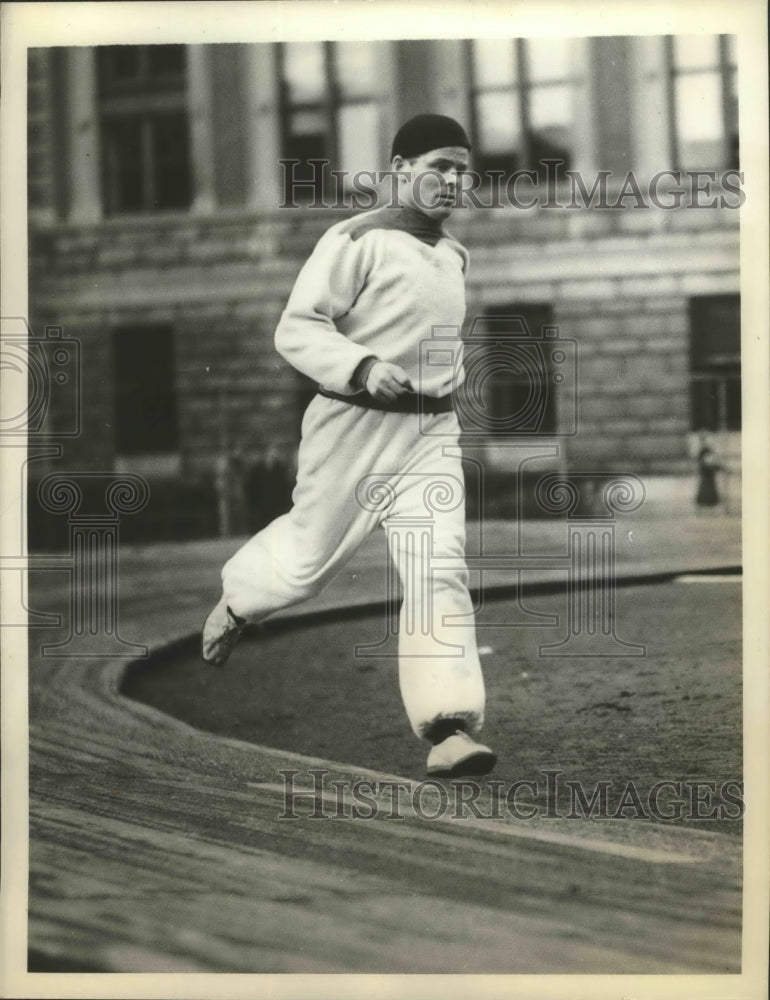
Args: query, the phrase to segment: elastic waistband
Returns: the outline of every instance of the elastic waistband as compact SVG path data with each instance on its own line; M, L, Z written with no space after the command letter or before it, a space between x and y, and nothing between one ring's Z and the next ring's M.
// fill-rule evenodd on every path
M448 413L454 411L454 398L452 393L441 397L433 397L428 395L410 392L404 394L389 402L377 400L367 392L360 392L353 395L345 395L337 393L325 388L319 388L318 393L324 397L344 402L349 404L380 411L417 414L435 414Z

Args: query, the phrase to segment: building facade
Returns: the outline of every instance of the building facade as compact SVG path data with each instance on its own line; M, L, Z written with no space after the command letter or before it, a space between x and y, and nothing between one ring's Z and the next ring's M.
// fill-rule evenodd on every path
M133 471L147 478L156 496L169 496L169 519L199 508L208 512L189 517L188 534L249 528L234 512L249 506L249 470L264 478L293 464L302 412L314 388L276 355L271 336L297 272L321 232L344 214L365 207L358 171L387 170L390 141L398 123L428 109L455 116L469 127L478 186L449 227L469 249L467 354L480 398L467 441L489 472L503 474L518 462L516 445L554 444L542 468L649 475L692 475L691 437L701 429L719 433L724 448L735 453L740 424L739 208L737 74L731 37L636 37L115 46L29 50L28 130L30 323L36 337L59 329L80 346L82 433L65 444L68 468ZM51 470L44 457L29 467L33 479ZM55 436L58 403L52 401L45 421ZM500 343L515 345L501 365L493 361ZM511 428L505 417L526 412L536 416Z

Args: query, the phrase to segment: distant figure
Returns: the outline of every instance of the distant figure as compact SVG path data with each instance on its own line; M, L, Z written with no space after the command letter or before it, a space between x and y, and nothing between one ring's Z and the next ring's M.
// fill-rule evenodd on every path
M696 497L696 506L704 508L714 508L721 502L717 486L716 476L718 471L722 470L722 466L718 462L711 443L711 438L706 432L702 432L699 438L697 459L698 487Z

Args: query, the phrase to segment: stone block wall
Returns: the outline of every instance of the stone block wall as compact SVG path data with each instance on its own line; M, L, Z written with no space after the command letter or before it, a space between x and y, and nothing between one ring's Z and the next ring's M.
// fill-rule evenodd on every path
M341 214L288 209L268 216L225 211L212 216L159 216L78 226L59 224L33 226L30 244L30 302L33 327L55 324L82 342L84 435L67 443L67 462L77 468L112 468L116 461L112 427L114 398L112 331L119 326L165 323L173 330L180 458L177 472L185 479L210 482L222 451L240 455L248 464L271 450L292 466L308 384L275 353L272 334L296 275L319 235ZM692 471L686 443L689 428L688 299L705 291L738 291L738 213L722 210L692 212L644 213L647 229L628 233L623 215L597 211L518 213L510 211L471 211L452 220L451 229L470 249L472 261L468 285L469 319L505 304L549 303L561 335L577 344L578 434L562 440L565 467L667 475ZM489 463L505 467L505 450L489 449Z

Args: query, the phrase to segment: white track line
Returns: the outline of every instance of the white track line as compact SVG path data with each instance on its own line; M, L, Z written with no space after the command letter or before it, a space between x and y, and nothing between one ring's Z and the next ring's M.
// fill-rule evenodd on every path
M693 584L702 583L742 583L742 576L737 574L728 575L684 574L673 578L672 582L677 583Z
M499 835L539 841L652 863L673 864L688 864L700 862L704 859L697 855L639 847L585 836L560 834L502 820L498 821L473 818L438 817L435 821L453 824L460 823ZM261 754L287 762L295 762L306 767L320 767L328 770L351 774L356 778L370 778L380 782L399 782L403 788L407 783L412 790L422 782L376 770L266 746L201 730L159 710L118 693L119 702L124 710L129 706L140 710L139 714L161 720L166 725L242 751ZM246 786L285 794L285 786L277 783L245 782ZM323 800L336 803L338 795L325 792ZM125 662L110 664L120 668L120 674L125 670ZM414 818L429 822L414 812Z

